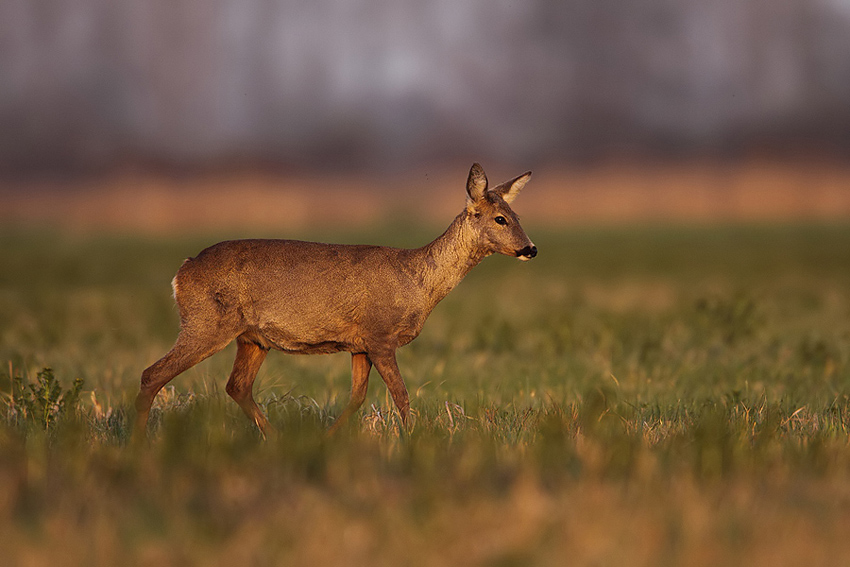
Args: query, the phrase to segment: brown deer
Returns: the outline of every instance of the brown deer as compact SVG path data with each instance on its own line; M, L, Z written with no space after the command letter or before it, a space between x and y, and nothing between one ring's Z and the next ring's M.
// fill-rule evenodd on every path
M225 389L265 436L269 422L253 399L251 386L270 348L290 353L313 354L347 351L352 354L352 389L349 403L330 430L335 430L360 408L366 396L369 373L373 364L386 384L403 423L409 418L409 397L396 361L395 350L415 339L430 312L481 259L496 252L528 261L538 254L509 205L529 180L531 171L490 189L484 170L476 162L468 175L466 207L440 237L419 249L401 249L379 246L327 244L288 240L239 240L217 243L183 262L172 283L182 327L173 349L143 372L137 402L136 436L144 436L153 398L171 379L237 340L237 355Z

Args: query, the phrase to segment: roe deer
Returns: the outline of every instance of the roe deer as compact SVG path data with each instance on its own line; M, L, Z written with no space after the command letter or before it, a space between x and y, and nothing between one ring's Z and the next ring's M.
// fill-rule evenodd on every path
M441 236L418 250L362 245L337 245L287 240L239 240L217 243L183 262L172 283L182 327L173 349L143 372L137 402L136 436L144 436L151 405L159 390L177 375L237 340L236 360L225 389L265 436L269 422L253 399L252 387L257 373L270 348L292 353L313 354L346 351L352 354L352 389L349 403L330 430L335 430L360 408L366 396L369 373L373 364L386 384L404 424L409 414L409 397L396 361L395 350L415 339L431 311L481 259L496 252L529 261L538 252L519 224L519 219L509 205L530 179L531 171L491 189L481 165L475 163L468 176L466 207Z

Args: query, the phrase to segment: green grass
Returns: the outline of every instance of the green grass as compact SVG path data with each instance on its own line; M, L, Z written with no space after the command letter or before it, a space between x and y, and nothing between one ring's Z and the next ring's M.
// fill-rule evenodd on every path
M528 227L541 253L529 264L501 257L487 259L434 311L419 339L399 351L399 363L411 394L413 424L400 433L386 390L375 372L365 406L352 427L331 439L323 431L348 400L348 355L300 357L272 353L261 370L254 392L281 435L264 443L223 390L234 354L231 347L174 380L157 401L151 446L140 450L126 444L140 372L169 348L178 330L169 283L181 261L222 236L178 239L78 237L32 232L0 233L0 537L4 564L167 565L409 564L414 565L594 565L839 564L850 560L850 436L850 225L645 227L547 232ZM78 404L62 408L46 431L41 421L21 419L11 396L14 379L35 383L42 368L50 366L64 391L85 380ZM296 235L315 239L416 245L425 242L434 231Z

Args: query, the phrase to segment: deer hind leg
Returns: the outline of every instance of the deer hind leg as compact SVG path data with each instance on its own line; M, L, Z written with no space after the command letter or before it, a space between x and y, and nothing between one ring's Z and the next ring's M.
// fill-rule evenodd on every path
M270 428L269 422L254 400L252 392L253 384L259 369L266 357L268 350L254 343L243 340L237 338L237 352L232 371L226 386L226 392L232 397L245 413L256 425L264 437Z
M354 353L352 356L352 383L350 400L343 412L333 424L329 430L329 435L338 430L361 406L366 398L368 383L368 379L372 364L368 357L365 353Z
M207 336L199 336L183 330L180 334L172 349L159 360L146 369L142 374L139 394L136 399L135 406L137 413L134 436L141 439L145 436L150 409L157 394L162 388L176 376L224 348L231 341L233 337Z
M387 353L377 354L370 353L369 357L385 382L396 407L400 415L403 424L407 423L409 412L409 396L398 367L394 350Z

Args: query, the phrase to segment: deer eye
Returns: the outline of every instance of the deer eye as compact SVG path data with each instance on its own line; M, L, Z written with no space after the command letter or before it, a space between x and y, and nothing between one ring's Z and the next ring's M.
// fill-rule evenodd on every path
M494 220L497 224L502 225L506 225L507 221L504 216L499 215L501 216L496 216Z

